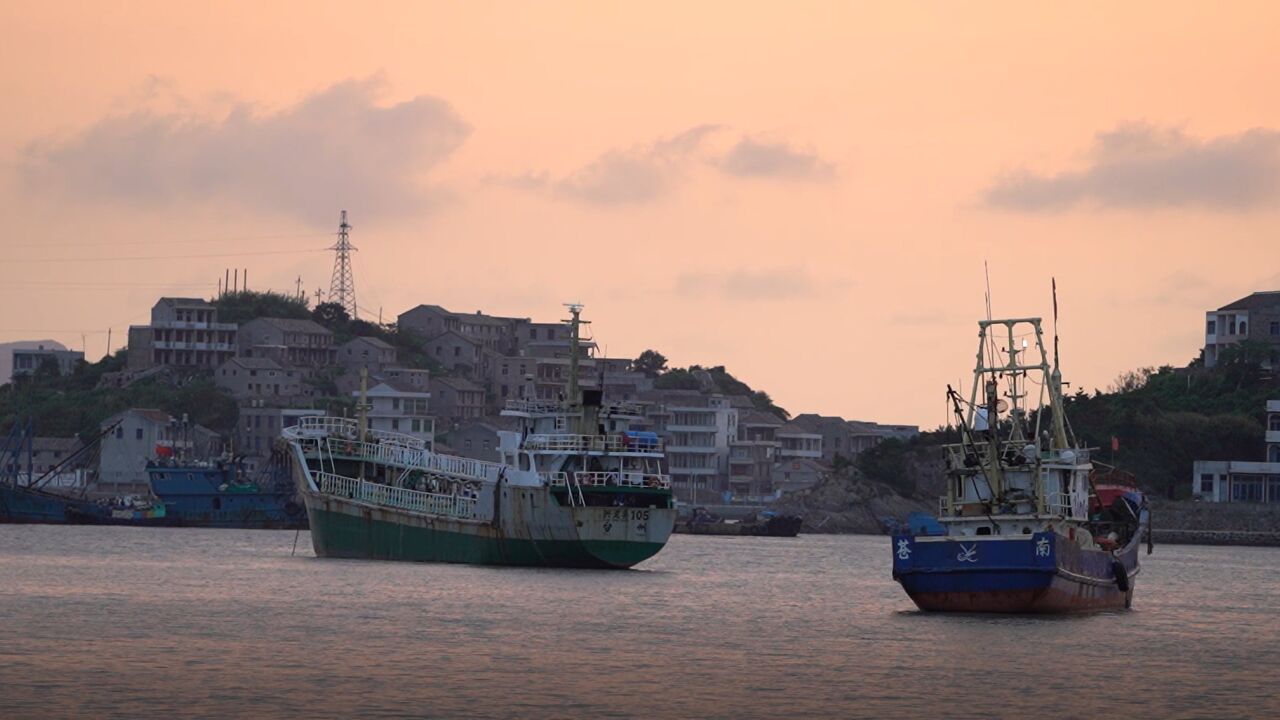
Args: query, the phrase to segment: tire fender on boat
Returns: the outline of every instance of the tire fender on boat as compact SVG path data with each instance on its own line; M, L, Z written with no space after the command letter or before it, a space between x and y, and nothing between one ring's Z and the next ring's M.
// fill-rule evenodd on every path
M1130 585L1127 569L1122 562L1115 559L1112 563L1112 571L1118 589L1123 592L1128 592Z

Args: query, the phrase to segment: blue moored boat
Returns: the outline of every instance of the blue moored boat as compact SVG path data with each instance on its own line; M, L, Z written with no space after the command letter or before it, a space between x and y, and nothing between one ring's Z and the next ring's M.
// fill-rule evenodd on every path
M280 529L304 529L308 526L305 509L297 500L295 490L286 468L277 457L269 467L255 479L246 478L238 463L226 461L194 461L182 459L162 458L148 463L147 470L152 492L165 506L167 525L193 527Z
M1055 341L1054 368L1049 367L1039 318L980 321L978 361L972 395L967 402L947 388L961 432L961 443L946 447L947 494L941 498L938 523L912 523L909 532L893 535L893 576L921 610L936 611L1056 613L1130 607L1139 570L1138 551L1150 524L1145 498L1133 486L1097 483L1087 448L1078 447L1064 415ZM1034 410L1026 404L1030 391L1040 393ZM1033 341L1038 358L1026 359Z

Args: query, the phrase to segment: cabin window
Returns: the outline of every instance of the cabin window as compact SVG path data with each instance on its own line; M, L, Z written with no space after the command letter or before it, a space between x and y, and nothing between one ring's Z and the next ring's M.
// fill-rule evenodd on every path
M523 471L527 471L530 469L531 465L530 457L528 453L520 453L519 458L519 469Z
M987 526L981 526L976 529L976 534L982 536L991 535L991 528Z
M1033 534L1031 528L1023 526L1022 530L1022 534L1027 535Z

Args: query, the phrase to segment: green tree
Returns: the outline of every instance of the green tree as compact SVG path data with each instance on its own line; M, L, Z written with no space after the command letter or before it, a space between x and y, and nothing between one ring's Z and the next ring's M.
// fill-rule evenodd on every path
M636 371L644 373L648 377L655 378L662 374L667 368L668 359L659 352L652 350L644 350L633 362L633 367Z

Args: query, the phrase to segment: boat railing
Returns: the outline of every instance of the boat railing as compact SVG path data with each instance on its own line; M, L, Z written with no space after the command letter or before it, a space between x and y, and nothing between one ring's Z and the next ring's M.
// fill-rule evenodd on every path
M602 409L603 414L612 415L639 417L643 416L644 406L639 403L629 402L611 402L603 404Z
M999 443L999 455L1006 461L1001 464L1009 466L1008 460L1013 458L1015 463L1022 464L1038 460L1043 463L1081 464L1090 461L1090 451L1086 448L1071 448L1046 451L1039 450L1035 444L1025 441L1006 441ZM979 442L976 448L972 445L962 443L945 445L949 467L956 468L966 467L966 457L975 455L979 464L985 462L987 449L983 443ZM1028 447L1033 448L1033 455L1028 457Z
M659 488L670 488L671 482L669 475L625 471L598 471L578 472L574 474L578 483L584 486L609 486Z
M320 492L364 503L462 519L472 519L476 517L477 499L460 495L432 493L380 484L330 473L319 472L315 474Z
M572 473L562 472L540 472L539 476L551 487L624 487L669 489L671 485L670 475L624 471L585 471Z
M1065 518L1074 518L1075 514L1073 498L1069 493L1053 492L1045 495L1045 508L1048 513L1052 515L1059 515Z
M336 437L353 440L360 439L359 423L356 419L325 416L308 416L299 419L297 424L286 428L281 432L284 437L291 440L309 438ZM420 438L398 432L366 428L366 437L375 442L382 444L419 449L426 448L426 441Z
M541 434L529 436L524 442L525 449L567 453L588 452L627 453L660 453L664 450L661 438L642 438L619 434L609 435Z
M346 439L335 439L329 436L325 447L331 453L369 461L375 463L487 482L497 482L505 466L501 464L468 458L433 453L423 448L408 448L400 446Z
M553 400L510 399L505 403L504 410L515 412L533 414L565 414L567 410L562 402Z

